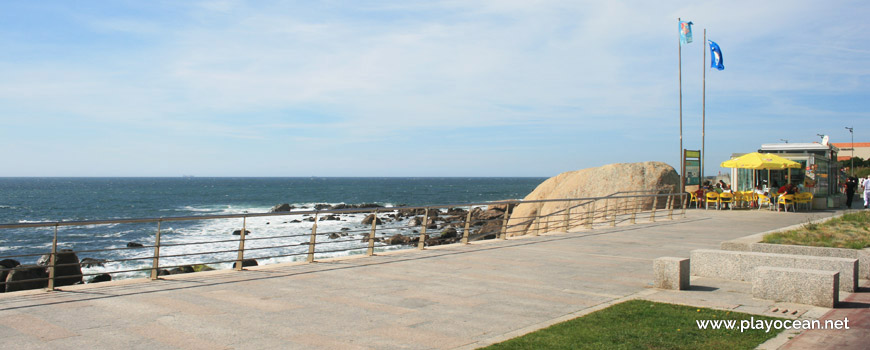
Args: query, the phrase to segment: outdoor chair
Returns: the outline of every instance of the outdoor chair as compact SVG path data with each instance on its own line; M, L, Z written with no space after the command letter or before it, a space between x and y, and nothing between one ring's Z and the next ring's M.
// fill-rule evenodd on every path
M717 205L717 209L718 209L719 201L719 194L713 191L711 191L706 193L705 198L705 210L709 209L709 204L713 203Z
M733 210L734 204L734 199L735 195L732 193L726 192L722 192L724 193L719 194L719 204L720 210L722 206L727 204L729 210Z
M757 197L758 199L758 207L759 211L761 209L763 205L767 205L768 209L771 210L773 209L770 197L763 195Z
M798 206L805 204L807 207L807 211L810 211L812 208L813 194L809 192L803 192L796 195L795 196L795 205Z
M784 211L788 213L788 206L792 206L793 211L796 211L795 206L795 195L791 194L786 194L779 196L779 197L777 201L777 211L779 211L779 205L782 205Z
M689 202L689 206L693 203L695 204L695 208L699 208L699 203L698 192L689 192L690 197Z

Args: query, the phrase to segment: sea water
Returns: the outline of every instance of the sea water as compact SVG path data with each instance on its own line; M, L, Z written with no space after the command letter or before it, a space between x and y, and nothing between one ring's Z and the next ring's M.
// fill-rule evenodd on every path
M140 218L151 218L252 213L265 213L276 204L289 203L299 210L312 210L315 204L351 204L374 203L388 207L455 204L523 198L545 179L543 178L211 178L186 177L182 178L0 178L0 224ZM231 234L244 225L250 232L245 243L246 257L257 258L260 265L304 259L313 223L300 215L240 219L173 221L161 223L161 266L174 266L215 261L213 268L228 268L237 257L238 237ZM80 258L106 259L114 262L84 269L85 273L130 271L116 274L114 278L144 277L152 264L153 249L146 247L155 243L157 227L154 223L61 226L58 231L58 249L73 249ZM337 221L318 221L318 232L334 232L346 235L333 240L318 235L318 258L350 254L366 245L357 237L367 233L367 226L360 223L366 214L347 214ZM54 227L0 230L0 258L31 254L44 254L51 250ZM405 222L393 221L380 226L384 234L395 233L414 234ZM23 264L34 264L38 256L13 257ZM146 248L126 249L129 242L142 243Z

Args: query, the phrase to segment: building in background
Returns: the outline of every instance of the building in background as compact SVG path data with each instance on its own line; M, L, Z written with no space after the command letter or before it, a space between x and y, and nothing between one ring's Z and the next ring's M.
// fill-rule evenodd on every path
M801 164L801 169L774 171L746 169L731 169L734 182L738 191L752 190L756 184L781 186L790 182L799 186L801 191L814 193L813 208L820 209L840 207L842 196L840 192L840 173L837 161L841 149L834 144L822 143L773 143L771 144L762 144L758 152L763 153L772 153ZM859 157L856 146L856 157Z

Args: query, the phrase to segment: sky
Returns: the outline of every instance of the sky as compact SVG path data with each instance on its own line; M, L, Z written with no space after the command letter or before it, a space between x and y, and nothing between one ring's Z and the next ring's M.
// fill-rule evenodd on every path
M850 142L847 126L854 127L855 142L870 142L870 20L870 1L549 1L545 0L323 1L4 1L0 5L0 176L553 176L562 172L614 163L660 161L679 168L680 137L679 68L682 60L682 128L684 149L702 148L702 76L706 70L705 173L726 171L718 166L733 153L753 152L763 143L820 141L818 134L829 135L831 142ZM725 71L711 70L703 57L703 29L722 49ZM679 48L677 18L693 21L694 42Z

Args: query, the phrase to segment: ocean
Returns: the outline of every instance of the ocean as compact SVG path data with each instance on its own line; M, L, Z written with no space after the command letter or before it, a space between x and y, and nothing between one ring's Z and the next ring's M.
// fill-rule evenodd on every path
M546 178L211 178L185 177L181 178L0 178L0 224L233 214L268 212L275 204L288 203L300 210L312 209L315 204L351 204L376 203L387 207L454 204L523 198ZM125 249L130 242L153 246L157 227L152 223L60 227L58 249L73 249L79 257L110 260L105 264L84 269L85 274L120 271L113 278L145 277L153 252L151 248ZM214 261L224 261L213 265L217 268L229 268L236 257L238 242L232 231L241 229L242 219L169 221L161 226L161 260L161 266L173 266ZM302 215L246 219L246 226L251 232L246 243L246 257L283 257L258 259L260 264L297 261L306 257L293 254L305 253L312 222L293 222ZM53 228L0 229L0 258L29 254L43 254L50 251ZM361 224L364 214L342 215L341 220L318 222L318 232L363 232L366 226ZM318 258L357 253L344 250L363 246L358 239L351 235L330 245L325 239L318 247ZM410 233L405 223L393 222L383 226L399 233ZM39 256L13 257L23 264L33 264ZM226 251L218 254L188 255L207 251Z

